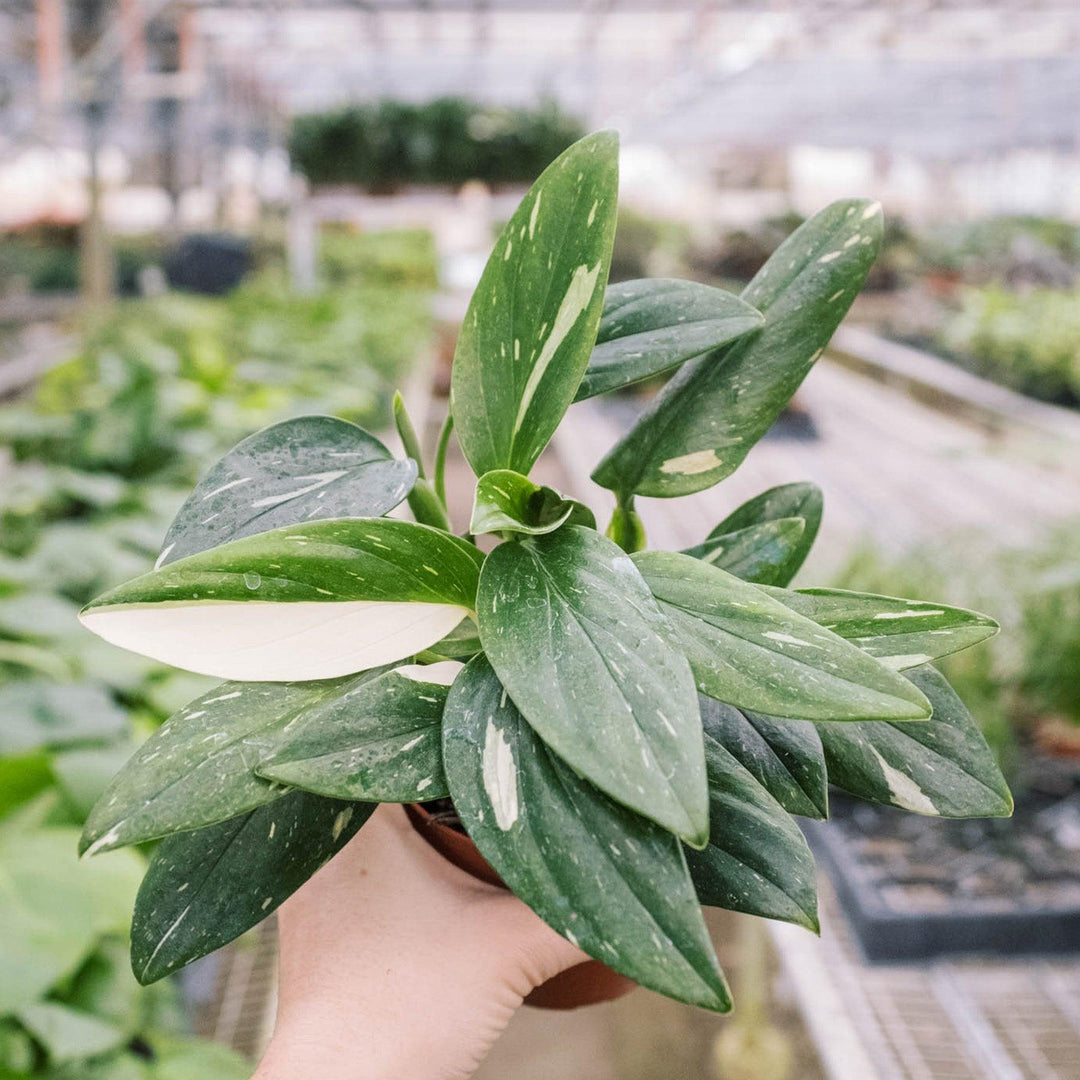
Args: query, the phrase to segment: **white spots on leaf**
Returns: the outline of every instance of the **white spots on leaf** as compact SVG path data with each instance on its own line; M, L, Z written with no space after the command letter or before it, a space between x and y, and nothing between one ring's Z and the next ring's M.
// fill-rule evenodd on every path
M943 609L920 609L914 610L883 612L878 613L873 616L873 620L891 620L916 617L936 616L946 614Z
M185 891L189 886L190 882L185 882L176 889L177 893L181 893Z
M921 665L932 661L935 657L925 654L908 654L904 655L883 656L878 657L879 662L894 670L900 670Z
M592 300L598 283L601 263L597 262L591 269L586 265L578 266L574 271L569 285L562 299L549 334L545 339L525 385L514 426L514 436L520 431L526 414L547 369L564 340Z
M723 464L713 449L708 449L694 452L667 460L660 467L660 472L667 474L686 475L694 475L708 471Z
M242 691L234 691L220 696L203 700L203 704L210 704L233 699L240 697L242 695Z
M424 738L424 734L421 734L400 747L400 752L403 753L413 748L422 742Z
M504 252L504 261L508 261L511 257L513 246L512 240L508 236Z
M810 364L814 364L822 356L824 352L824 347L818 349L808 358L807 363Z
M432 777L427 777L418 782L416 789L418 793L423 791L432 784Z
M843 296L844 290L840 289L833 294L829 297L827 302L831 303L834 302L842 296Z
M494 812L497 825L503 831L509 830L517 821L519 809L518 799L517 771L513 751L503 731L496 728L490 717L487 723L482 763L483 784Z
M273 902L273 896L264 899L261 905L261 910L265 911Z
M844 248L849 248L857 244L861 241L861 237L859 234L855 234L847 239L844 243Z
M338 813L335 817L332 827L332 840L336 842L339 838L351 819L353 812L353 807L347 807Z
M202 501L206 501L226 491L250 481L252 477L244 477L228 482L209 492L202 497Z
M257 508L272 507L312 492L331 483L347 474L347 470L339 470L299 477L295 479L302 480L311 480L312 482L296 490L269 496L254 501L250 503L251 508Z
M931 800L922 790L915 781L889 764L874 746L868 746L876 761L889 790L892 803L900 808L919 813L936 816L939 812Z
M762 636L783 644L785 643L803 646L815 647L812 643L785 633L776 631L765 631Z
M271 823L268 835L268 840L273 840L275 834L276 828L276 822L271 822Z
M516 338L515 337L513 349L514 355L514 360L516 361L520 359L520 339Z
M824 264L831 262L840 257L843 251L838 250L827 253L818 259L818 262Z
M160 568L171 552L175 547L175 542L162 549L154 564L154 569L156 570Z
M587 226L591 226L594 222L596 217L596 212L599 205L599 200L594 200L587 219Z
M89 858L101 851L107 849L115 843L119 838L119 827L114 827L87 848L83 856L85 858Z
M530 240L534 239L543 191L538 192L531 211L528 227L529 236Z
M862 215L862 220L868 220L876 216L881 210L881 202L874 202L868 206Z

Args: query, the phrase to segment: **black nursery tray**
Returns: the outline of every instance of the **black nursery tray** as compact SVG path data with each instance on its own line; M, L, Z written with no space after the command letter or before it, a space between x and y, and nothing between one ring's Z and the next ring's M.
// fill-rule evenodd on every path
M988 821L951 821L913 816L889 808L864 803L833 792L831 821L802 823L811 846L828 873L866 958L872 962L912 961L965 953L1050 954L1080 951L1080 777L1075 766L1042 759L1031 762L1014 818Z

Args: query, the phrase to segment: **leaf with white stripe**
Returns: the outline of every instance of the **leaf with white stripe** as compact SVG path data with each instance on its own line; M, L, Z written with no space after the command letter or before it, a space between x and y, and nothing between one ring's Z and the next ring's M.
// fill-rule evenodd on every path
M377 518L312 522L238 540L186 558L128 582L94 600L81 614L82 623L107 641L143 655L199 673L237 680L285 682L332 678L403 659L429 647L453 629L472 610L482 555L474 546L447 533L412 522Z
M480 851L506 884L554 929L594 958L649 988L684 1002L719 1011L730 1010L730 1001L688 873L681 845L672 834L607 798L549 750L515 707L485 657L477 656L451 688L444 717L444 760L452 797L464 826Z
M875 719L926 720L931 706L915 686L850 643L791 610L760 589L710 565L682 554L652 551L635 554L633 560L664 611L667 639L688 658L700 692L738 707L801 719Z
M802 545L805 522L800 518L782 518L748 526L734 532L713 536L701 544L685 550L683 553L725 570L743 580L758 584L771 584L788 580L788 569L793 555Z
M820 737L814 724L808 721L776 718L748 710L741 710L702 695L699 704L706 730L753 775L755 779L789 813L817 819L828 818L828 776Z
M463 453L477 476L504 467L526 475L554 432L576 392L588 364L602 310L615 227L618 173L618 139L614 132L600 132L576 142L542 173L504 228L473 295L457 343L452 375L451 406L455 428Z
M428 665L409 665L386 671L327 697L292 723L256 767L261 777L330 797L377 802L408 802L441 798L448 794L441 757L441 720L449 686L463 665L452 660Z
M765 315L762 330L684 364L634 426L597 466L592 479L613 491L663 497L686 495L710 487L733 472L775 420L814 365L863 284L880 246L883 227L879 204L856 199L836 202L799 227L777 250L742 293L742 299Z
M860 723L851 724L817 723L825 755L830 782L852 795L924 815L955 818L1011 816L1013 799L991 750L973 718L943 676L929 665L904 673L933 704L934 714L929 724Z
M580 526L565 526L554 534L501 544L488 557L482 570L477 602L478 627L486 655L519 709L544 741L575 770L607 794L698 846L707 838L708 813L700 718L691 670L677 648L664 639L664 618L632 561L610 540Z
M141 984L147 985L228 943L267 917L351 839L376 808L376 804L337 801L303 792L290 792L272 803L211 827L168 837L157 848L137 896L131 928L132 969Z
M776 589L769 592L787 606L851 642L896 670L919 666L982 642L998 632L999 626L993 619L977 612L941 604L835 589L810 588L796 590Z
M356 425L330 416L312 415L289 419L269 426L244 439L209 469L179 510L164 539L158 566L239 538L314 519L382 516L406 498L417 476L416 462L395 460L384 444Z
M708 771L711 825L709 843L702 851L687 851L687 860L699 900L706 905L789 922L818 931L815 863L802 833L787 812L725 748L723 730L715 727L716 712L703 710L706 761Z
M659 278L628 281L607 287L597 341L574 401L619 389L668 371L693 358L758 329L764 321L760 313L734 295L701 283Z

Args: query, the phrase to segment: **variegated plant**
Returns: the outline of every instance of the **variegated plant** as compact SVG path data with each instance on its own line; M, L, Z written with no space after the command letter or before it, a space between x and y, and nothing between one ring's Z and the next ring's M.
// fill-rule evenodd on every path
M785 484L741 506L684 553L646 551L634 498L695 493L729 476L775 419L825 348L873 264L883 228L879 206L854 199L833 204L790 236L739 298L703 285L650 279L605 288L616 217L617 139L605 132L576 143L539 178L501 234L467 313L455 357L450 411L429 481L405 410L397 409L406 461L354 425L327 417L298 417L252 435L216 464L179 511L154 570L100 597L82 613L85 625L111 642L177 666L229 680L172 716L116 777L89 819L83 845L90 852L161 839L134 911L133 956L136 975L147 983L227 942L266 916L357 832L377 803L451 799L465 829L511 890L585 952L658 992L714 1010L727 1010L730 999L701 915L702 903L817 927L812 855L790 815L827 816L829 781L858 796L930 815L1008 815L1012 799L976 726L931 662L994 634L993 620L958 608L834 590L788 588L818 532L823 499L813 484ZM675 374L593 475L617 503L606 536L587 507L527 477L572 402L666 372ZM469 532L457 536L448 524L443 477L451 426L478 480ZM383 517L407 498L415 521ZM484 532L499 541L485 557L473 538Z

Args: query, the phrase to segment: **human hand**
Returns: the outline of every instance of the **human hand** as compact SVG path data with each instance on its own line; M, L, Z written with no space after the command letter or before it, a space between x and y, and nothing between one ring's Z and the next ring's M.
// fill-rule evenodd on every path
M524 998L536 986L587 957L551 929L511 893L476 880L449 863L417 835L400 806L382 805L346 847L279 909L280 969L277 1022L272 1041L252 1080L392 1080L459 1080L471 1076Z

